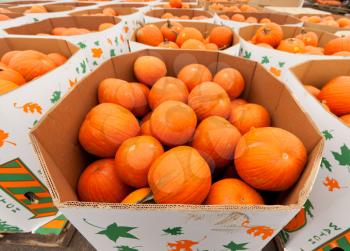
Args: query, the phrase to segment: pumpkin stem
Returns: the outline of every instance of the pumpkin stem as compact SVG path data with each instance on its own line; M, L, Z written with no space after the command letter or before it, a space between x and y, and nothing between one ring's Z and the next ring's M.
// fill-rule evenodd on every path
M306 34L308 32L306 30L302 29L301 32L301 34Z
M266 34L264 35L268 35L271 31L270 29L265 27L263 30L263 32Z
M167 27L169 28L173 27L172 26L170 19L167 19Z
M85 219L87 218L83 218L83 221L89 225L100 229L106 229L101 227L100 227L90 223Z
M142 204L146 202L148 202L155 199L154 198L152 191L143 198L136 203L137 204Z
M248 224L251 222L248 220L244 220L242 224L240 225L245 228L250 228Z
M16 146L16 143L9 141L5 141L5 142L13 145Z
M284 160L288 160L289 158L289 157L288 153L284 153L283 152L282 157Z

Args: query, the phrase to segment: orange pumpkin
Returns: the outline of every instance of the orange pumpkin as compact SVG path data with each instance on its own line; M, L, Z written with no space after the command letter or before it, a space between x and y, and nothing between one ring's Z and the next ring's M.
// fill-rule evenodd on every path
M206 200L206 205L230 205L234 204L251 205L263 205L264 201L260 194L254 189L242 181L238 179L231 178L227 178L216 182L212 185L208 196Z
M245 22L250 23L258 23L258 22L257 18L251 16L249 17L245 20Z
M218 16L220 17L220 18L224 20L230 20L230 18L226 15L222 14Z
M192 137L195 130L197 124L197 120L196 115L192 108L185 104L179 101L174 101L170 100L162 103L158 106L156 108L152 113L150 121L152 135L159 140L164 144L170 146L175 146L182 145L188 142Z
M183 81L186 85L189 91L190 90L191 90L196 86L204 82L211 81L213 78L212 74L207 67L201 64L189 64L182 68L179 73L178 72L177 78Z
M136 190L132 192L123 199L121 203L126 204L137 204L151 194L151 189L147 187L143 188L141 188Z
M96 161L91 164L84 170L79 179L77 187L78 194L81 201L95 202L114 203L118 203L122 201L131 191L129 187L122 183L117 173L115 168L115 164L113 159L101 159Z
M0 79L0 95L4 94L18 87L16 84L7 80Z
M151 116L152 112L149 113L145 115L147 116L144 116L140 123L141 131L141 135L147 135L152 136L150 121Z
M170 100L179 101L180 101L186 104L187 104L188 95L189 95L186 85L180 80L173 77L163 77L158 80L152 87L149 94L148 99L149 104L153 111L160 103Z
M324 55L324 49L320 47L309 46L305 46L304 51L303 53L307 54L318 55Z
M283 229L284 230L288 232L293 232L298 230L304 226L305 226L306 222L306 217L305 210L303 207L301 210Z
M67 59L68 58L63 55L59 53L49 53L48 56L56 65L57 66L63 65L67 60Z
M221 117L216 116L212 116L203 120L199 125L196 130L192 141L192 145L202 156L208 163L212 170L216 168L222 168L226 166L233 158L235 148L237 143L241 136L240 132L229 122L225 119Z
M348 115L344 115L339 118L344 122L342 123L345 123L349 128L350 126L350 114L346 114Z
M315 32L302 30L300 34L299 34L294 38L297 38L304 42L304 45L308 45L316 47L318 46L319 39L317 34Z
M235 100L231 100L231 102L230 106L231 112L237 107L241 105L249 103L245 100L243 99L233 99Z
M267 23L271 23L271 20L268 18L263 18L258 22L262 24Z
M343 28L350 25L350 20L349 18L341 17L343 18L339 18L337 21L338 25L342 28Z
M56 27L52 29L51 33L52 35L61 36L66 32L67 28L65 27Z
M322 87L321 91L318 96L318 99L327 105L331 111L333 113L339 116L345 115L350 113L350 76L339 76L331 80Z
M233 21L240 22L244 22L245 20L245 16L244 16L241 14L237 13L237 14L232 15L231 20Z
M22 75L16 71L11 69L12 68L5 67L1 67L0 65L0 80L6 80L12 82L17 85L22 85L26 83L26 82Z
M4 54L1 58L1 63L4 63L2 64L8 65L10 61L16 54L20 52L21 51L14 50L13 51L9 51Z
M225 68L216 73L212 81L220 85L228 94L231 99L238 98L236 97L240 96L243 91L245 86L245 82L243 77L241 73L237 70L233 68Z
M165 152L161 144L158 140L151 136L136 136L138 137L133 137L126 140L119 147L115 157L115 167L120 178L124 183L132 187L137 188L141 188L147 186L147 176L149 169L154 161L161 155Z
M181 8L182 6L182 1L180 0L169 0L169 3L172 8Z
M102 14L106 16L117 16L117 13L114 9L110 7L107 7L102 10Z
M161 14L161 19L173 19L174 17L174 15L168 12L164 13L162 16Z
M320 92L321 91L317 88L311 85L304 85L304 88L313 96L317 98Z
M47 10L44 6L40 5L32 5L34 6L30 6L32 7L28 9L24 11L26 12L24 13L46 13L47 11Z
M177 22L173 21L167 20L167 22L161 26L160 30L165 40L175 42L178 35L181 31L183 29L183 25Z
M141 28L136 31L136 40L141 43L152 46L157 46L162 42L164 41L164 38L162 33L160 29L156 26L152 24L146 24Z
M328 42L324 47L324 51L325 55L332 55L338 52L345 51L346 51L350 52L350 36L346 36L348 37L342 37L336 38Z
M243 135L237 145L234 158L235 167L240 177L248 184L257 189L272 191L284 191L291 187L298 179L304 168L307 158L307 152L301 140L293 134L281 128L267 127L262 128L256 128Z
M333 56L346 56L346 57L350 56L350 51L339 51L341 52L334 53Z
M102 31L110 28L114 26L114 24L112 23L101 23L98 28L98 31Z
M177 44L180 48L184 42L189 39L195 39L201 41L203 41L203 36L201 32L195 28L191 27L184 27L177 36L176 41Z
M178 45L174 42L170 41L165 41L161 43L158 45L158 47L170 49L179 49Z
M182 44L181 49L200 50L205 50L206 48L204 44L200 41L195 39L189 39L187 40Z
M270 116L268 111L262 106L257 104L249 103L238 106L232 110L230 116L229 121L243 134L247 132L253 128L266 127L270 126Z
M224 118L228 118L230 114L230 101L229 97L224 89L219 85L213 82L205 82L193 88L188 97L188 103L190 107L194 110L199 120L202 120L210 116L215 116L213 115L219 116Z
M154 199L157 203L166 204L201 204L205 199L209 193L211 182L211 175L209 167L205 160L201 156L194 148L187 146L179 146L167 151L156 160L151 167L148 174L148 183L153 193Z
M85 150L90 153L100 157L114 157L119 145L125 140L131 137L133 137L139 134L140 129L138 121L132 113L120 105L109 103L102 103L91 109L85 118L80 128L79 135L79 141Z
M135 76L140 82L149 86L153 86L153 85L156 81L162 77L166 76L167 72L167 70L166 66L164 62L158 58L153 56L142 56L137 58L134 64L134 72Z
M321 17L317 16L309 16L307 21L313 23L320 23L322 21Z
M46 55L37 51L26 50L28 51L23 51L15 54L11 59L8 65L9 67L18 72L24 77L26 81L30 81L35 78L40 76L56 68L56 64Z
M272 47L276 47L279 45L283 38L283 31L279 25L275 23L267 23L265 24L259 28L257 30L255 34L255 43L266 43L272 46Z
M209 35L209 42L217 45L219 49L224 49L232 45L233 37L233 33L231 29L231 28L224 26L220 26L212 29Z
M277 50L279 50L292 53L303 53L305 50L305 45L303 41L297 38L288 38L286 39L281 41L278 47L277 46Z
M8 16L3 14L0 14L0 21L4 21L12 19Z

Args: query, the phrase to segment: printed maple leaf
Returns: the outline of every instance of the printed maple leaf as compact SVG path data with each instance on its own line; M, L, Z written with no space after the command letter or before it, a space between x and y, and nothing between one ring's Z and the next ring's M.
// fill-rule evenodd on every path
M116 56L115 50L113 49L111 49L110 52L110 57L112 57Z
M119 41L118 37L115 37L115 41L116 45L119 45Z
M254 237L261 236L262 240L264 240L270 237L274 234L274 229L271 228L267 226L250 226L247 224L251 223L247 220L245 220L242 224L242 226L248 229L246 232L251 235L256 236Z
M244 53L243 57L247 59L250 59L251 58L251 54L253 53L246 51L244 51Z
M124 246L117 246L118 251L139 251L139 250L135 248L131 248L131 247L123 245Z
M120 40L123 44L124 42L124 37L121 33L120 35Z
M280 62L278 63L280 68L283 68L285 64L285 62Z
M85 61L82 61L80 64L80 66L82 70L83 75L85 72L86 74L86 68L87 66Z
M108 37L107 42L109 45L112 45L112 40L109 38Z
M97 46L99 46L99 41L95 41L94 44Z
M261 64L268 64L270 62L268 57L267 56L263 56L261 62Z
M128 26L124 26L123 29L125 33L128 33L129 29L129 27Z
M325 157L322 157L321 164L321 168L325 168L329 171L332 172L332 168L331 170L332 165L330 163Z
M171 228L168 228L161 230L167 234L174 235L181 235L183 234L182 229L182 227L175 227Z
M97 66L99 64L95 61L94 60L93 65Z
M304 205L304 208L307 214L312 218L314 217L312 213L312 211L314 208L310 200L308 199L307 199Z
M76 44L82 49L86 48L87 47L86 44L82 43L84 42L80 42Z
M104 235L108 237L111 240L115 242L120 238L125 238L138 239L137 237L132 234L131 234L128 232L132 230L137 228L136 227L120 226L119 226L115 223L114 223L110 225L105 229L97 233L98 234Z
M200 242L197 242L189 240L180 240L173 243L168 243L168 247L171 248L167 251L193 251L192 246L196 245Z
M27 103L22 106L17 106L17 103L14 103L14 107L18 109L22 109L24 113L29 113L29 112L33 114L36 112L40 114L42 114L42 108L39 104L31 102L29 102Z
M278 69L274 67L271 67L270 70L271 73L276 76L279 77L281 76L281 70Z
M240 243L238 244L232 241L226 245L224 245L222 246L232 251L245 250L247 249L246 246L248 243Z
M0 233L4 232L11 233L18 233L23 232L23 230L16 226L11 225L7 224L7 222L3 220L0 219Z
M93 48L91 49L92 55L94 58L100 58L103 52L101 48Z
M0 129L0 147L1 147L5 144L3 143L8 143L13 145L16 146L16 144L15 143L10 141L6 141L7 137L8 139L9 134L4 131Z
M322 133L325 139L328 140L332 139L333 138L333 134L332 136L331 131L327 130L323 130L325 131L322 131Z
M56 103L61 97L61 92L59 91L54 91L52 95L50 100L52 104Z
M340 153L338 152L333 152L332 150L332 153L335 159L338 161L339 165L346 166L350 172L350 149L344 144L340 149Z
M336 189L340 189L340 187L339 183L336 179L332 178L331 178L327 176L325 180L324 179L323 183L328 189L328 191L333 192L335 188Z
M72 87L77 83L77 79L76 78L72 80L69 80L69 84L71 88Z

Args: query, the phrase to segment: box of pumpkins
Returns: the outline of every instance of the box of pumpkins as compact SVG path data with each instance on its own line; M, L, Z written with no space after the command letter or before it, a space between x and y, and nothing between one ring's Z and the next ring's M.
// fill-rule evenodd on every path
M350 199L350 193L347 186L350 175L349 171L350 143L350 60L315 60L300 64L290 69L286 78L296 96L305 110L316 123L326 139L320 171L309 199L300 213L286 226L282 235L286 245L287 250L330 250L337 247L348 250L348 242L343 241L349 233L348 227L350 223L348 215L347 205ZM328 234L326 229L332 229Z
M132 35L129 41L130 50L134 51L147 48L172 49L184 49L182 50L191 49L191 50L218 51L232 55L238 55L240 48L239 37L230 27L207 23L180 22L167 20L167 21L148 23L136 30Z
M28 132L38 121L44 113L66 93L85 75L90 71L85 60L85 56L79 48L63 40L51 39L17 38L0 38L0 113L2 117L0 125L0 197L2 202L0 206L1 216L1 232L30 232L47 223L56 215L57 211L53 204L47 189L43 184L39 164L28 136Z
M239 30L239 35L241 39L241 56L259 62L273 74L278 77L282 76L288 68L299 63L312 59L343 58L349 57L350 53L350 37L338 37L333 34L314 29L297 27L282 26L275 23L268 23L261 25L255 25L244 27Z
M224 250L239 246L247 250L261 250L301 208L310 192L321 161L320 156L324 145L322 136L283 84L256 62L220 53L207 51L153 50L148 49L115 57L107 61L79 83L77 87L46 115L31 132L31 137L56 205L84 236L99 250L114 250L115 246L143 250Z
M145 22L147 23L152 22L158 22L162 20L184 20L188 22L202 22L213 23L214 21L214 16L208 12L203 10L185 9L152 9L144 13Z
M350 29L350 17L343 16L339 15L325 15L305 14L301 14L297 16L304 22L304 26L312 28L326 31L331 33L335 33L341 31L349 31Z
M127 36L128 28L119 18L110 16L100 16L96 17L86 16L69 16L65 17L59 17L46 19L33 23L5 29L6 33L11 35L26 36L55 37L61 38L71 42L77 45L86 53L87 59L91 68L95 68L105 60L113 56L128 52Z

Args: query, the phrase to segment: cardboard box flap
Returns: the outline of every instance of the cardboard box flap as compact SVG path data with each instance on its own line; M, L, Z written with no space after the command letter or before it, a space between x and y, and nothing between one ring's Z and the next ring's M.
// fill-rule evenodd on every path
M20 5L35 4L46 4L51 2L49 1L41 1L37 0L39 1L16 1L6 2L5 4L9 5L13 5L17 6Z
M204 16L210 18L214 17L209 13L210 12L200 10L182 9L154 9L145 13L146 16L161 18L162 15L166 13L170 13L174 15L175 16L181 16L186 15L190 17L191 18L199 16Z
M323 139L319 132L288 91L280 81L275 78L255 62L215 52L162 50L144 50L113 58L107 61L96 70L85 78L63 99L52 109L45 116L32 131L31 135L51 190L54 197L60 206L75 205L90 207L125 208L125 205L117 204L77 202L76 187L79 176L82 171L93 158L85 152L79 144L78 139L79 128L89 110L97 104L97 89L100 82L105 78L114 77L130 81L135 81L132 70L133 63L139 56L152 55L161 58L167 66L169 76L176 76L182 67L191 63L200 63L206 65L214 74L219 70L226 67L234 67L241 71L246 81L247 87L243 97L250 101L264 105L271 113L273 125L281 127L297 135L304 143L309 153L309 161L300 180L285 197L282 206L271 205L261 206L246 206L234 205L230 206L166 205L132 205L127 207L133 208L166 209L182 209L213 210L225 208L230 209L244 208L255 209L287 209L296 205L300 208L306 199L315 178L320 163Z
M62 12L72 10L75 8L70 5L64 6L59 6L45 5L44 7L46 8L47 12ZM23 13L31 7L28 6L24 6L26 7L13 7L9 8L11 11L19 13ZM32 13L35 14L47 14L45 13Z
M277 23L278 24L294 24L301 23L301 20L293 16L286 14L276 13L258 12L260 13L254 12L235 12L230 11L226 12L220 12L220 15L226 15L229 17L233 16L235 14L240 14L244 16L245 18L250 17L254 17L260 20L264 18L268 18L273 22Z
M129 15L138 12L138 10L130 7L119 7L114 6L113 8L116 12L118 16ZM93 14L102 13L103 9L107 7L103 6L96 9L92 9L79 11L70 13L69 15L75 16L79 16L88 14L89 15Z
M23 15L19 13L0 13L1 14L5 15L11 18L11 19L19 17L23 17ZM2 22L3 21L0 21L0 25ZM4 21L6 21L5 19Z

